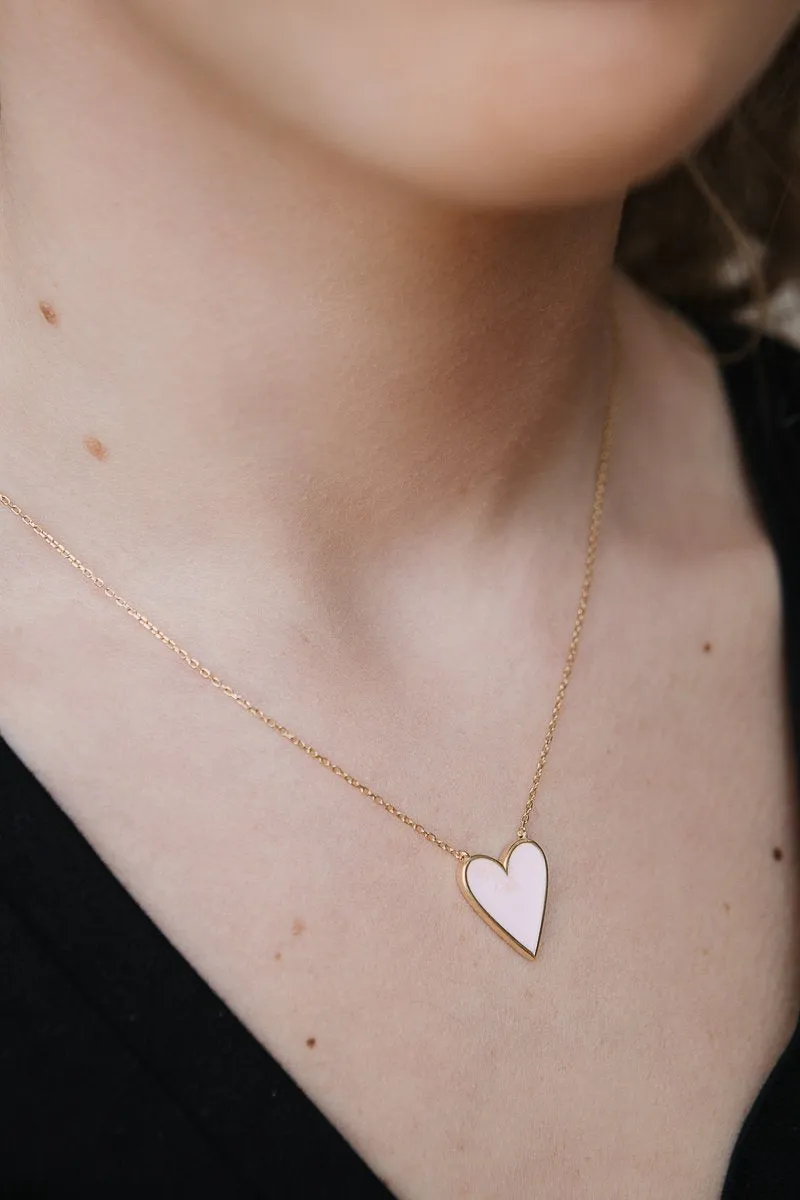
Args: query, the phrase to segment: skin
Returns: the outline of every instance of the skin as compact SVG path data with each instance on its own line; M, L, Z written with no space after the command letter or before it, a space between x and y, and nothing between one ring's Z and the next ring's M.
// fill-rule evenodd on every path
M9 517L0 526L5 571L0 599L0 728L155 921L400 1196L528 1195L535 1176L538 1199L717 1197L733 1139L796 1014L797 850L781 691L780 601L772 556L751 507L714 363L692 334L614 275L618 212L630 187L687 151L748 88L800 15L787 0L236 0L122 0L1 0L0 77L3 81L0 485L128 598L238 688L455 844L497 855L513 835L562 664L577 595L601 420L612 378L611 314L620 327L619 414L596 594L532 831L548 849L554 885L537 973L476 921L447 875L454 864L219 700Z
M769 0L756 9L752 0L502 0L383 0L377 5L358 0L238 0L221 12L214 0L182 0L166 6L155 0L131 0L128 7L200 71L211 72L236 100L252 102L259 116L340 152L346 159L458 204L538 205L572 203L619 192L676 157L713 125L770 58L798 13L795 0Z

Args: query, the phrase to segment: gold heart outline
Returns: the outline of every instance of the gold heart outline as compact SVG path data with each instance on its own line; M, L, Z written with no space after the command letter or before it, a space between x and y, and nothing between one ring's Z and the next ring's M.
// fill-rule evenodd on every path
M473 855L460 864L458 875L458 882L463 895L473 909L492 930L508 944L525 958L530 961L534 960L539 948L545 918L549 888L549 868L545 854L540 845L528 838L514 840L500 859L481 854ZM471 862L480 859L485 859L501 867L508 876L508 864L512 854L519 846L527 843L535 845L542 855L545 868L545 895L536 947L533 951L521 943L491 916L473 894L467 882L467 870Z

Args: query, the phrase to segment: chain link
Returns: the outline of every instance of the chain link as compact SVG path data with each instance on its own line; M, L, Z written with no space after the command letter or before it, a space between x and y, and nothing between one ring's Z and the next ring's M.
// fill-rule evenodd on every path
M547 759L551 748L576 659L593 583L600 528L604 505L611 449L611 438L615 406L616 390L615 385L606 411L596 476L595 490L591 516L583 578L577 611L564 668L529 791L528 798L517 832L517 837L521 839L527 837L527 828L535 803Z
M468 859L471 853L456 848L391 803L274 718L263 711L206 667L126 600L5 494L0 491L0 505L14 514L93 585L201 677L270 729L426 840L460 861ZM581 592L565 664L528 795L527 803L517 831L517 838L525 838L545 766L553 741L577 655L592 586L599 534L606 490L616 392L617 361L615 365L614 381L604 421Z

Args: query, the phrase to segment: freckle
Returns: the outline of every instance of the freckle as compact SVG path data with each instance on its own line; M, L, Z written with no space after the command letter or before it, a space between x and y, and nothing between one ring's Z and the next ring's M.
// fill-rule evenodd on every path
M783 858L783 850L779 847L775 847L772 852L773 859L776 861L781 861Z
M703 646L703 652L707 654L711 653L713 647L711 642L706 642Z
M292 932L294 936L300 936L306 929L306 924L299 918L295 918L292 925Z
M278 951L274 953L274 960L276 961L280 961L282 957L281 953L282 952Z
M310 1037L306 1039L306 1043L307 1047L312 1048L316 1045L316 1037Z
M99 461L104 461L108 456L108 451L106 446L97 438L93 436L87 436L83 441L83 445L89 454Z
M723 906L725 911L730 914L731 908L731 904L728 902L724 902Z
M703 956L707 956L710 954L710 950L707 948L703 948L702 951Z
M41 314L47 323L53 326L58 325L58 314L52 305L45 301L40 301L38 306Z

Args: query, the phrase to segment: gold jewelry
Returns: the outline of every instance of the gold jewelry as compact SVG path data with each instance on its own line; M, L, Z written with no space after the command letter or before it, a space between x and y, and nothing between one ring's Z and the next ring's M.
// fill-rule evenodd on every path
M37 535L64 558L91 583L199 675L257 719L350 786L459 862L458 883L469 904L498 935L527 959L534 959L538 949L547 898L548 866L540 845L528 839L527 829L575 663L593 581L599 532L605 497L615 404L619 354L615 327L615 360L614 379L604 420L581 592L566 660L523 813L515 839L499 859L457 849L382 797L274 718L262 711L191 655L86 566L10 498L0 491L0 504L21 519Z

